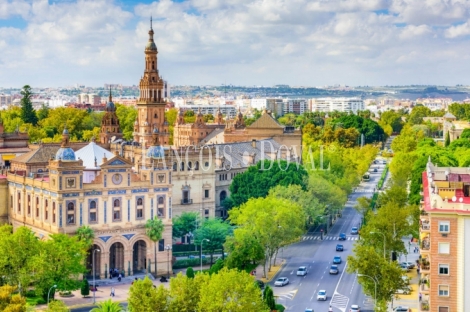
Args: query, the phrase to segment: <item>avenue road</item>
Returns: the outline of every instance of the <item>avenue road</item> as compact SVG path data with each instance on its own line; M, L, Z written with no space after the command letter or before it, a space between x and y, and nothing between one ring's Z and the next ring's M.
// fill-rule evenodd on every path
M359 239L358 235L350 235L351 228L358 226L361 222L361 215L353 208L358 198L363 196L372 197L375 188L385 167L381 159L377 158L378 164L372 165L370 172L370 181L362 183L350 196L342 215L324 236L322 241L319 232L307 233L300 242L286 247L279 256L287 261L281 271L277 274L276 278L287 277L291 283L282 287L274 287L274 280L270 283L278 302L286 307L286 311L304 312L306 308L310 308L317 312L327 312L330 304L334 311L348 312L352 304L358 304L363 312L373 311L373 298L365 296L357 280L356 274L348 274L345 270L347 263L347 258L352 252L354 243ZM333 257L338 255L342 257L342 262L339 266L339 275L330 275L329 270L333 261ZM298 266L307 266L309 273L305 276L295 276ZM326 290L328 296L326 301L317 301L317 294L318 290ZM348 236L345 241L338 241L339 233L344 233ZM336 252L337 243L343 244L344 252ZM373 172L373 168L378 168L377 172Z

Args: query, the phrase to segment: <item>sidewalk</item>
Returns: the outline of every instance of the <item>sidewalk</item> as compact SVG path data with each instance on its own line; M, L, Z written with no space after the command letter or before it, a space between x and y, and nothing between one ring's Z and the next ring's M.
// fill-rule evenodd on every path
M405 274L410 278L410 288L412 289L411 293L407 295L403 294L398 294L396 299L392 302L394 308L398 306L405 306L409 308L414 312L418 312L419 302L419 276L417 272L417 268L415 267ZM419 253L413 253L414 248L418 246L417 241L409 244L410 240L409 238L403 238L405 246L410 252L406 255L402 255L398 260L398 262L411 262L415 263L419 258ZM389 310L392 311L392 309Z
M111 298L112 300L118 302L126 302L129 296L129 291L133 281L137 278L140 280L148 276L156 287L158 287L163 284L165 287L169 287L169 282L163 283L160 282L159 278L155 280L153 276L149 274L139 274L122 278L121 282L118 282L117 278L109 279L102 279L96 280L97 288L95 295L96 302L104 301ZM91 291L89 297L83 298L80 293L80 289L72 292L72 297L60 297L57 292L55 299L63 301L69 308L75 308L88 306L93 307L93 292ZM40 311L44 310L48 307L45 305L38 305L35 309ZM175 269L174 272L175 277L179 272L186 273L186 269ZM111 297L110 294L113 287L115 291L115 296ZM209 269L210 265L203 265L203 270ZM196 271L200 271L200 266L192 268ZM89 280L90 286L94 281Z

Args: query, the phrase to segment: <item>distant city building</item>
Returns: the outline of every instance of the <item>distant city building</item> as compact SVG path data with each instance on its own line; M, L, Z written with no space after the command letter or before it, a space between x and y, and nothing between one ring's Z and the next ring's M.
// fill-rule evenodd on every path
M308 103L307 100L303 99L283 99L283 113L285 114L290 113L299 114L299 115L304 113L305 112L309 111Z
M254 98L256 99L251 99L251 105L250 103L251 108L253 108L261 111L265 109L272 112L276 117L283 116L284 114L284 102L282 98Z
M344 112L352 112L357 113L357 111L361 111L365 109L364 101L358 98L313 98L315 99L310 99L308 103L310 111L315 112L331 112L335 111Z
M101 104L101 103L97 105L88 104L76 103L66 103L65 106L79 109L83 110L100 111L105 111L106 107L106 104Z
M449 105L453 103L453 102L452 98L417 98L415 102L423 105L433 111L436 110L442 110L440 109L446 110L448 106Z
M196 115L200 112L204 115L208 114L212 114L214 117L218 113L219 109L222 114L227 117L232 118L236 116L237 112L236 108L234 106L226 105L181 105L177 107L183 111L192 110Z
M11 105L12 103L12 96L8 94L0 94L0 105L3 106Z
M101 97L95 94L88 94L82 93L77 96L77 102L82 104L86 104L99 105L101 102Z

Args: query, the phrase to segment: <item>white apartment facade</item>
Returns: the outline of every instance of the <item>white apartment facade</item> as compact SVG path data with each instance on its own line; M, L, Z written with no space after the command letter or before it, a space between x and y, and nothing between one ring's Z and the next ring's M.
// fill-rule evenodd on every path
M308 101L309 110L313 112L331 112L335 111L344 112L352 112L356 113L359 111L365 110L365 105L363 100L358 98L346 98L315 98Z
M196 114L197 114L199 110L200 110L203 115L210 114L214 116L216 115L220 107L220 110L224 116L226 116L230 118L235 118L237 111L236 107L235 107L231 105L180 105L179 108L184 111L191 110Z
M305 99L283 99L283 112L284 114L291 113L298 114L302 114L305 112L309 111L308 101Z

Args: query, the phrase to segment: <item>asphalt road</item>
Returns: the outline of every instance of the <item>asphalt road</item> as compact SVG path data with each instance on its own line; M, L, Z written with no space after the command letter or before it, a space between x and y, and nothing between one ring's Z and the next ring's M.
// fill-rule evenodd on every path
M286 311L304 312L306 308L310 308L317 312L327 312L330 304L334 311L347 312L352 304L358 304L363 312L373 311L373 299L364 295L360 286L357 282L356 274L348 274L345 270L347 263L347 256L352 253L353 245L359 237L350 234L351 228L360 224L361 217L354 208L357 198L364 196L371 197L385 166L377 164L371 167L379 170L375 174L371 168L370 182L363 182L349 198L342 215L331 228L321 241L319 232L315 232L306 234L300 242L285 248L281 253L280 257L286 259L286 263L282 270L278 273L277 277L287 277L291 283L282 287L273 287L274 280L271 284L278 302L287 307ZM330 275L329 270L335 255L341 256L342 262L339 266L339 275ZM298 266L307 266L309 271L305 277L295 276ZM328 296L326 301L317 301L317 294L318 290L326 290ZM338 241L339 233L347 233L347 241ZM339 242L345 246L343 252L336 252L336 246Z

